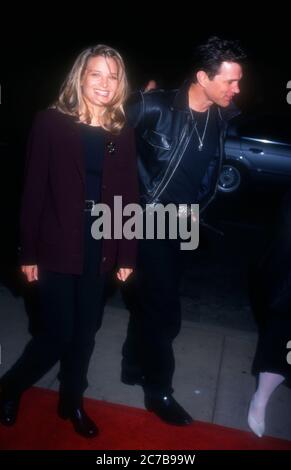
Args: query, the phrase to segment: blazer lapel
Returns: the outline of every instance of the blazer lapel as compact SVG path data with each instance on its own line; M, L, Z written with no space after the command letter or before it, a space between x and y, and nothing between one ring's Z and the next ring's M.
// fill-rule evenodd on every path
M85 186L85 158L84 151L81 139L81 136L80 125L74 121L72 121L72 129L71 127L72 137L73 146L72 148L75 162L82 181Z

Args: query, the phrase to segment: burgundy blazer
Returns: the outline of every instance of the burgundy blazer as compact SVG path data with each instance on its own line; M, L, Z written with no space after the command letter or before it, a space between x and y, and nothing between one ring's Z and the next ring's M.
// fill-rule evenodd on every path
M64 273L81 274L83 269L85 178L85 164L79 126L72 117L52 109L38 113L34 122L28 143L28 147L24 189L22 202L20 226L21 251L20 260L21 264L28 265L36 264L45 269ZM125 204L139 202L135 143L133 128L125 127L118 136L109 133L105 146L105 154L103 168L101 201L112 207L114 195L121 195ZM115 267L135 267L137 240L116 239L103 239L101 271L107 271Z

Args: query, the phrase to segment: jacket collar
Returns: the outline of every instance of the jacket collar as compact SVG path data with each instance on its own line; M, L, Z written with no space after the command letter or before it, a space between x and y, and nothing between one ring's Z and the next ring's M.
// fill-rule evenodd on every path
M173 107L182 111L189 112L188 96L188 92L191 82L190 80L186 80L182 85L176 92L174 99Z
M219 107L218 108L218 113L220 116L222 120L227 122L237 116L241 114L241 112L234 102L231 102L229 106L225 108Z

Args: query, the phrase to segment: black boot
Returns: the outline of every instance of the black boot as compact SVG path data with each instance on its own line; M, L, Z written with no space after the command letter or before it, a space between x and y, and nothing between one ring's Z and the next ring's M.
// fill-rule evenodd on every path
M92 438L97 436L99 432L98 428L93 421L86 413L84 409L82 404L75 406L71 406L60 399L58 407L58 416L63 419L69 419L72 423L76 432L84 437L88 438Z

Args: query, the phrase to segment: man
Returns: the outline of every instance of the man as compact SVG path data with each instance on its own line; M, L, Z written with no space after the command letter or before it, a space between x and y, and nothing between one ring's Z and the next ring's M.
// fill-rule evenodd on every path
M212 37L205 43L196 48L194 65L191 76L178 91L153 90L147 93L139 92L132 97L128 106L129 119L136 129L139 174L142 205L149 205L174 203L176 205L197 203L201 214L213 199L215 194L223 157L223 143L228 121L238 113L231 101L239 91L239 83L242 77L242 62L246 57L237 42ZM179 260L180 244L178 239L174 240L168 239L144 239L140 241L137 274L134 280L138 303L130 299L131 316L128 328L128 335L123 347L122 382L129 384L142 383L145 393L145 406L169 424L186 425L192 423L192 418L173 398L172 379L175 365L172 344L180 330L181 320L179 293Z

